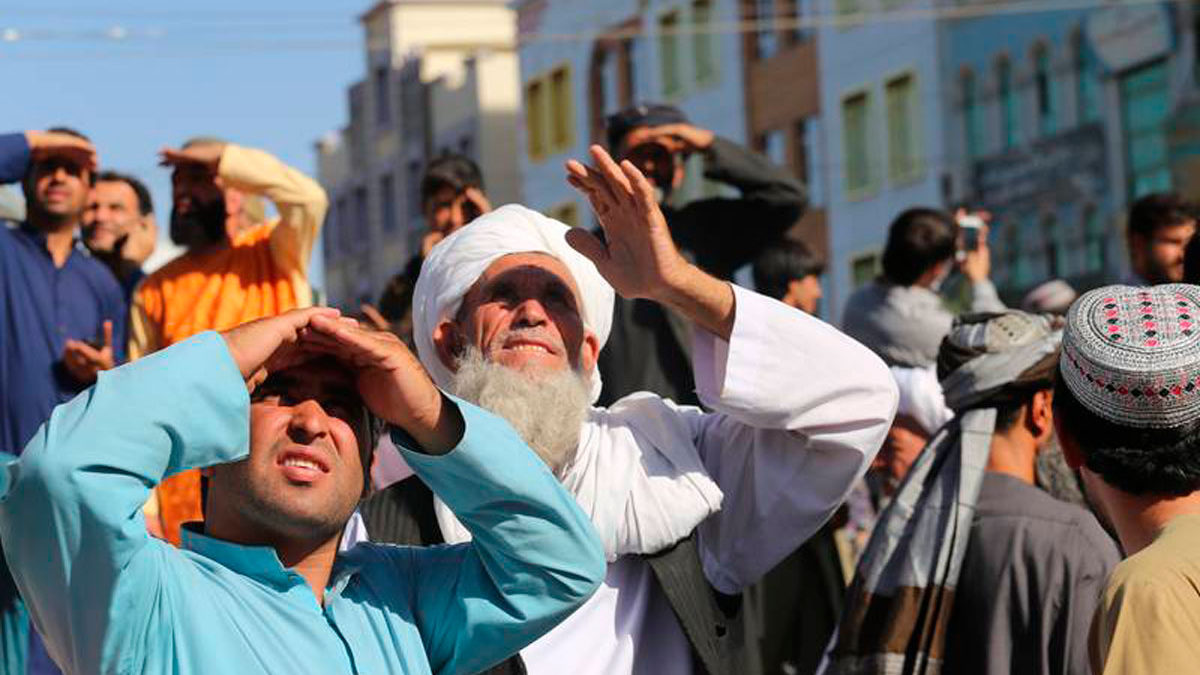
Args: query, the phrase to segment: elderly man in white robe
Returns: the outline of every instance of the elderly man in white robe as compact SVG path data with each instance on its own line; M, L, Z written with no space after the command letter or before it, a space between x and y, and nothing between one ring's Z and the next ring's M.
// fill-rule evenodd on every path
M647 179L629 162L616 163L598 145L591 149L594 166L569 161L567 180L588 198L603 230L603 240L512 204L484 216L439 244L426 260L414 296L415 337L420 358L439 385L508 419L547 463L590 516L605 545L609 563L605 585L581 610L520 654L529 674L734 673L743 670L733 633L737 622L721 620L737 603L728 601L795 549L827 520L866 470L886 434L897 405L896 385L880 358L828 325L775 301L709 276L680 256ZM648 393L633 394L607 409L592 406L601 388L595 364L612 322L613 288L624 297L656 300L693 324L693 364L699 397L709 411L682 406ZM442 539L454 543L469 536L443 505L433 507Z

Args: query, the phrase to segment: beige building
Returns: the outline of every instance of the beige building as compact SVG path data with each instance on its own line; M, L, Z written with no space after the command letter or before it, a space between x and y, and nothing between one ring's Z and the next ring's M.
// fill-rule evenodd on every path
M420 177L427 161L443 152L459 152L480 164L489 196L496 205L521 200L515 132L519 99L515 17L506 0L383 0L360 17L365 37L365 78L348 88L349 120L344 128L331 132L316 143L318 178L330 195L332 207L325 230L326 291L329 304L353 310L362 301L375 301L384 285L418 250L424 227L419 200Z

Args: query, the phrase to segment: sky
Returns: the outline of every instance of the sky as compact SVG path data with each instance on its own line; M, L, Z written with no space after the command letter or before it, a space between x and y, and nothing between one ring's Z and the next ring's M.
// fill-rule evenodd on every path
M159 264L176 252L162 245L170 210L169 172L157 166L157 150L196 135L215 135L240 144L267 150L310 175L315 171L314 141L347 121L346 88L364 72L362 38L357 18L373 1L236 0L111 0L89 2L54 0L5 0L0 9L0 101L0 131L20 131L64 124L81 130L96 142L102 167L134 173L151 187L163 236L152 263Z

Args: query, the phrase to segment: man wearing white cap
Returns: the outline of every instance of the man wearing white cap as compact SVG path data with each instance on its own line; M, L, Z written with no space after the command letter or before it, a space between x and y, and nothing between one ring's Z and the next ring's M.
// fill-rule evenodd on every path
M744 669L738 649L737 595L819 528L867 468L888 427L896 405L896 387L885 365L865 348L819 320L705 274L679 256L646 178L627 161L618 166L601 148L592 148L597 169L570 161L568 181L588 196L604 231L605 242L519 206L503 206L447 238L429 254L415 290L414 321L418 354L437 383L509 419L589 514L604 543L609 564L606 582L592 602L521 654L529 673L736 673ZM699 396L711 413L644 393L629 396L607 409L592 407L601 387L595 364L609 330L615 288L622 296L653 299L687 316L693 324L693 363ZM458 541L467 535L439 503L433 528L422 525L418 539ZM419 521L421 507L409 504L407 513Z
M1110 286L1089 292L1076 301L1068 314L1053 406L1056 427L1067 461L1080 470L1088 493L1115 528L1127 558L1113 570L1092 623L1089 648L1092 673L1194 673L1200 658L1200 410L1200 286L1170 284L1151 287Z

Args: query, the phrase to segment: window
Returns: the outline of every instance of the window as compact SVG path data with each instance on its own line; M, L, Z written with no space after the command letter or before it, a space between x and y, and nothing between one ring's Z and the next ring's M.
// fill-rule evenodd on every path
M1099 67L1095 56L1081 35L1077 35L1074 45L1075 55L1078 116L1079 123L1083 124L1100 120L1100 94Z
M915 79L910 73L888 81L885 85L888 137L888 167L890 180L895 181L911 180L920 170L918 134L918 121Z
M380 66L375 69L373 77L376 118L376 124L383 127L391 124L391 100L389 92L389 69L385 66Z
M1085 270L1090 273L1103 272L1107 266L1106 235L1104 223L1095 207L1090 205L1084 209L1083 226L1085 257Z
M559 205L549 210L547 216L563 223L571 227L580 227L578 205L573 200Z
M424 205L421 198L420 187L423 175L423 164L417 160L412 160L406 165L405 198L407 203L409 218L414 219L420 218L424 212Z
M996 68L997 90L997 98L1000 109L1000 126L1001 150L1008 150L1016 146L1017 122L1017 101L1016 94L1013 88L1011 62L1005 58L997 62Z
M982 135L983 131L982 118L976 78L972 72L964 72L961 82L962 90L962 102L965 143L965 148L968 159L975 159L981 156L983 147Z
M353 201L354 199L353 232L351 246L354 250L361 250L367 248L369 233L368 195L365 186L354 189Z
M780 9L777 14L783 25L783 36L785 44L791 46L806 41L809 37L808 31L801 26L802 15L800 7L800 0L779 0Z
M525 101L525 114L528 156L535 161L542 159L546 154L546 99L544 82L538 78L526 84Z
M396 214L396 195L394 185L394 179L392 173L387 173L380 180L380 191L382 228L384 232L391 232L395 230L398 224Z
M549 150L553 153L568 151L574 142L573 121L573 108L570 72L565 65L554 70L550 76L550 96L551 114Z
M1054 91L1051 61L1048 49L1043 46L1036 49L1034 55L1034 87L1036 110L1038 121L1038 130L1041 136L1049 136L1054 134L1056 130L1056 105Z
M1043 253L1045 260L1047 274L1052 278L1057 278L1065 275L1064 262L1061 250L1060 234L1056 217L1048 214L1042 221L1042 230L1044 249Z
M811 154L809 146L810 141L808 131L809 120L801 119L794 124L793 128L792 149L793 153L791 167L794 175L803 183L808 185L810 176L810 168Z
M658 37L660 56L660 63L663 95L669 97L677 96L681 91L681 86L679 48L679 13L673 11L662 16L659 21L659 33Z
M1165 125L1169 112L1169 102L1166 60L1144 66L1123 76L1120 82L1121 110L1124 129L1127 173L1129 180L1128 191L1131 200L1153 192L1171 190L1171 178Z
M712 17L713 9L711 0L693 0L692 7L693 39L693 59L696 82L703 85L714 82L716 78L716 64L714 52L714 37L712 31Z
M768 59L778 51L778 41L775 23L775 0L754 0L754 19L756 23L756 31L754 36L756 57L760 59Z
M787 164L787 139L784 130L771 130L761 135L759 139L759 148L762 154L769 159L772 163L783 166Z
M856 289L874 280L878 274L879 256L875 252L854 257L850 262L851 268L851 279L852 287Z
M844 98L842 106L845 177L845 190L850 195L863 192L871 188L871 178L868 135L869 96L867 92L861 92Z
M838 16L835 23L842 29L848 28L862 21L862 8L860 0L834 0L834 11Z

